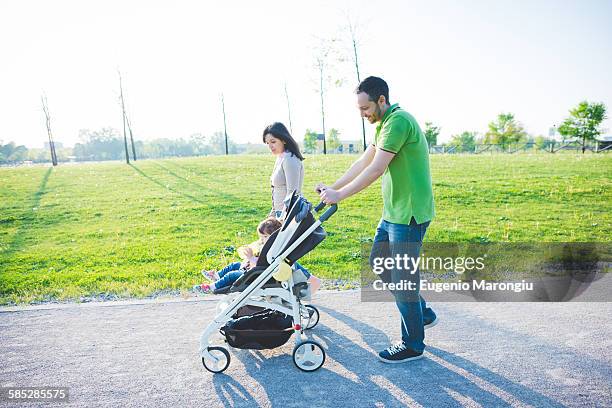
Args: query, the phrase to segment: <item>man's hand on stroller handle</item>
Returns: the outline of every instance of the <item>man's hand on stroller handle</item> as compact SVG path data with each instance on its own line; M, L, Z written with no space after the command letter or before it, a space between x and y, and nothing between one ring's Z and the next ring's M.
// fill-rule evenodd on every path
M319 194L321 193L321 191L328 188L328 186L323 183L318 183L315 187L315 192Z
M321 201L322 201L327 204L334 204L339 202L343 198L341 193L337 190L331 189L333 188L326 187L321 190L320 195Z
M343 199L342 195L339 191L332 188L328 186L323 183L318 183L315 188L315 190L320 196L322 202L329 205L337 203Z

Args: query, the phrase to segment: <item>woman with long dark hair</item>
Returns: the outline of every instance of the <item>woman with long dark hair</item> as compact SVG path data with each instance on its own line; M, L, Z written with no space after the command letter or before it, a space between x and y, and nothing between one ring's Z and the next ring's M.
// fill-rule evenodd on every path
M278 218L282 218L284 214L284 200L295 191L301 194L304 177L304 167L302 162L304 159L300 151L297 143L293 138L286 127L281 122L275 122L264 129L262 137L264 142L276 158L275 166L270 179L272 190L272 209L270 215ZM302 271L308 280L311 290L311 294L315 293L322 284L319 278L309 273L310 272L296 261L293 267Z
M295 190L301 194L304 176L304 167L302 163L304 159L300 151L297 143L283 124L279 122L275 122L264 129L262 137L264 142L276 158L275 166L270 179L272 190L272 206L271 215L280 218L283 211L285 198Z

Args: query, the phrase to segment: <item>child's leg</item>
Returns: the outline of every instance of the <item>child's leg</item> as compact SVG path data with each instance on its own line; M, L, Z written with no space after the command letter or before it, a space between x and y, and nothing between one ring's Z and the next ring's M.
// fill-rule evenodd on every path
M298 270L302 271L308 280L309 279L311 275L307 269L297 262L295 262L294 265L295 269Z
M243 275L243 271L238 270L240 271L229 271L225 273L223 277L214 283L214 289L224 288L222 287L230 286Z
M226 274L230 272L239 270L240 268L241 263L240 262L236 262L231 264L230 264L225 267L219 271L217 272L218 276L222 279Z
M320 288L321 284L321 280L317 277L313 275L312 275L308 278L308 282L310 285L311 295L314 295L316 291Z
M321 283L320 279L313 275L309 273L307 269L297 262L294 263L295 268L303 272L304 276L305 275L310 286L311 294L312 295L320 288L321 284Z

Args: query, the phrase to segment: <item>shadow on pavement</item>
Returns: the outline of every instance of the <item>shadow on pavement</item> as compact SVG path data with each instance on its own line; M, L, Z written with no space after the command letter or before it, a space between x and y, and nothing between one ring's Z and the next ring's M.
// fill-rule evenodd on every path
M321 311L347 325L361 337L362 345L321 323L307 336L321 342L326 350L327 359L323 367L314 373L301 372L294 365L292 359L293 339L286 345L279 349L263 351L243 350L234 350L232 356L242 362L248 375L257 381L273 406L292 406L335 407L344 405L359 406L453 406L463 405L502 406L529 404L541 407L563 407L559 403L525 386L518 384L475 363L435 347L428 347L426 358L406 364L388 365L377 360L376 351L388 346L388 336L383 331L329 308L318 306ZM220 400L227 406L251 406L259 404L248 391L228 375L218 375L213 377L214 388Z

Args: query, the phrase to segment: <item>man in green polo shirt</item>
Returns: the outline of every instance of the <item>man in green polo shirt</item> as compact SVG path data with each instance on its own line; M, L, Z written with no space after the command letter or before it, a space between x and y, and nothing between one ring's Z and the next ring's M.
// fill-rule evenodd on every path
M377 123L375 141L353 165L331 187L320 183L316 188L322 200L328 204L336 203L360 192L382 176L383 213L376 231L370 261L375 257L393 257L406 255L416 259L419 255L425 233L434 215L434 207L427 141L414 117L395 104L390 105L388 84L382 79L377 77L368 77L360 83L356 90L358 107L362 116L372 124ZM420 278L418 269L407 271L396 267L390 271L391 282L409 281L414 282L413 290L392 290L400 314L402 342L380 352L379 357L383 362L398 363L421 358L424 350L424 329L434 326L438 320L432 309L428 307L418 291Z

